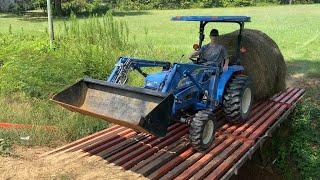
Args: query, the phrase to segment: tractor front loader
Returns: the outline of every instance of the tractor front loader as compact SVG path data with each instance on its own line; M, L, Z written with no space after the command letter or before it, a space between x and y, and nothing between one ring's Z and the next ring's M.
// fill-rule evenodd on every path
M214 139L216 124L214 113L218 107L223 107L227 120L233 122L242 122L246 120L250 112L252 101L252 96L249 79L244 74L244 69L237 60L235 64L230 65L227 71L223 71L222 66L207 66L202 64L200 59L192 59L193 63L174 63L159 61L152 61L127 57L120 57L115 67L106 81L85 78L63 91L55 95L51 100L72 111L76 111L86 115L92 116L106 120L110 122L131 128L139 132L151 133L156 136L165 136L169 125L177 122L189 124L189 139L194 148L199 151L204 150L210 146ZM204 36L204 27L209 22L235 22L240 24L240 28L239 41L241 41L241 32L245 21L250 21L250 18L245 16L220 16L216 17L208 16L188 16L186 17L175 17L171 20L200 21L200 36L199 45L201 46ZM145 79L143 87L133 87L125 85L128 79L128 73L134 70L138 71ZM150 74L145 73L143 69L149 67L162 67L162 71Z

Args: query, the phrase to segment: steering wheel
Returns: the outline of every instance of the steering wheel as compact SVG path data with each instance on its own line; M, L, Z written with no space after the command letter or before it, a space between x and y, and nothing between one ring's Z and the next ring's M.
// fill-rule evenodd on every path
M199 61L197 59L199 58L193 57L193 58L189 58L189 61L190 59L193 63L197 63Z
M199 64L200 60L200 56L196 56L198 57L193 57L188 59L191 60L193 63L198 64Z

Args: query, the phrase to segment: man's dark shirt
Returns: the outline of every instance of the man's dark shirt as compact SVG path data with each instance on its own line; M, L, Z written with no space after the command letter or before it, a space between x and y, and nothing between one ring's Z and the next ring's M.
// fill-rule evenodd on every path
M218 44L214 45L208 44L203 46L202 46L200 50L199 49L200 55L200 60L206 65L212 65L217 66L219 67L223 61L227 58L227 51L225 47L221 45Z

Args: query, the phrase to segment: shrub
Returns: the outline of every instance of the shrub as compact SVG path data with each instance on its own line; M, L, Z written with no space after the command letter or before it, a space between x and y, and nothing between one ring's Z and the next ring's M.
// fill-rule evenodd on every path
M12 1L4 0L0 0L0 12L3 11L5 12L20 13L27 10L35 8L32 0L20 0Z
M107 12L110 8L111 4L109 4L105 2L102 0L95 0L91 1L85 0L73 0L62 3L62 10L65 15L69 15L72 13L79 15L98 14L103 14Z

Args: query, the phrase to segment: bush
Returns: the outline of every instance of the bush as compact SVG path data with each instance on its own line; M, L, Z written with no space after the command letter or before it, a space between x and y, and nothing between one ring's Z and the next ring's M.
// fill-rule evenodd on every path
M62 8L64 12L64 14L69 15L73 12L73 13L77 14L81 14L85 12L89 12L89 4L85 1L87 0L71 0L73 1L68 1L62 4Z
M207 8L212 7L217 7L236 6L240 7L245 6L250 6L255 5L254 1L252 0L196 0L192 1L188 0L157 0L153 1L147 0L123 0L116 4L116 8L123 10L136 10L157 9L172 9L187 8L191 8L195 7L199 8L203 7Z
M14 1L0 0L0 13L1 11L5 12L20 13L24 11L29 10L34 8L34 5L32 0Z
M91 1L85 0L72 0L64 3L62 3L62 10L65 15L69 15L73 13L79 15L98 14L104 14L109 10L111 5L107 3L103 2L103 0L95 0Z
M254 1L252 0L226 0L222 1L223 6L226 7L231 6L240 7L251 6L255 5Z

